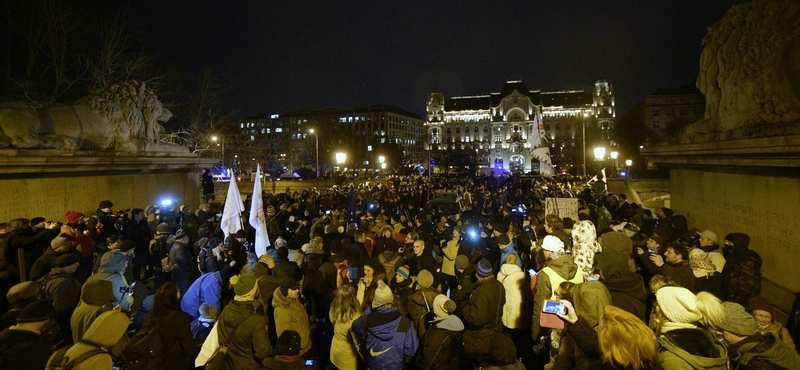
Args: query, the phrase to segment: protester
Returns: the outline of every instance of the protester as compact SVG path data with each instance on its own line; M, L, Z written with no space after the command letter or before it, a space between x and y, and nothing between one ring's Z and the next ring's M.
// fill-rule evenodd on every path
M0 363L5 369L40 370L44 368L52 352L52 343L42 334L45 326L54 314L52 304L45 300L39 300L28 305L20 312L16 319L16 324L0 332Z
M293 331L300 335L301 343L299 350L299 355L305 355L311 348L311 336L309 328L309 319L305 308L299 300L300 292L300 284L292 278L286 278L281 284L280 288L276 289L273 295L273 302L276 332L279 336L285 331Z
M115 357L108 349L117 344L124 335L129 324L129 318L121 313L114 311L108 311L98 316L81 340L77 341L74 345L62 353L57 352L48 361L48 369L59 364L61 360L67 359L67 363L74 365L69 369L78 370L113 369Z
M732 302L725 302L722 304L724 313L717 326L717 331L729 345L728 350L732 366L735 368L748 369L780 368L787 369L800 369L800 356L797 352L793 351L771 333L761 334L755 321L740 304Z
M331 306L330 313L330 320L334 325L334 336L331 344L330 359L331 363L339 369L346 370L354 370L358 368L358 356L350 331L352 324L361 314L361 306L356 298L355 289L350 285L344 285L339 291Z

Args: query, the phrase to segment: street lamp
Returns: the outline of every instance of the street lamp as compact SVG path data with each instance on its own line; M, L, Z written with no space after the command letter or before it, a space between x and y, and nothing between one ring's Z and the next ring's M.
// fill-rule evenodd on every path
M612 151L610 154L610 157L615 160L618 158L618 154L620 154L616 151Z
M619 154L617 151L613 151L610 153L610 157L613 159L614 163L614 172L615 174L618 173L619 169L617 158L618 158Z
M386 167L386 163L381 163L380 165L382 169L385 169Z
M594 155L596 160L601 160L605 159L606 148L604 147L598 147L594 148Z
M379 164L380 163L384 163L385 161L385 156L382 155L378 157Z
M631 166L632 166L633 161L630 159L629 159L625 161L626 166L630 167Z
M315 136L316 150L316 178L318 181L319 177L319 148L318 133L317 135L313 135ZM314 134L315 130L313 128L308 130L310 134Z
M221 146L221 156L223 167L225 166L225 149L224 140L216 135L212 135L211 137L211 141L213 141L217 146Z

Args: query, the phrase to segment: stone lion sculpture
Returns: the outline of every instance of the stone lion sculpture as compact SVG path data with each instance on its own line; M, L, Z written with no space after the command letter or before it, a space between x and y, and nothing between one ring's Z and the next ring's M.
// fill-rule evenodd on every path
M800 119L800 3L796 0L755 0L735 6L719 21L709 29L703 41L705 47L701 56L697 86L706 96L705 119L689 126L686 133L693 134L722 132L764 124L776 124L796 122Z
M127 151L156 150L177 151L158 141L159 135L164 129L159 122L167 122L172 116L171 112L163 106L152 89L137 81L131 81L114 84L94 92L70 105L57 106L38 108L23 102L10 102L0 103L0 128L2 128L0 146L9 146L24 149L49 148L71 150L108 150Z

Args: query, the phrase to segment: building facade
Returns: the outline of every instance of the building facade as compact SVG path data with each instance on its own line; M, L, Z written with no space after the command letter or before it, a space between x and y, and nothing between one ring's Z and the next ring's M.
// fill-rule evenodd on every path
M678 134L683 127L704 118L705 110L705 97L695 85L688 85L684 87L660 89L645 98L645 115L646 137L647 141L662 141Z
M254 171L256 163L261 163L271 173L291 173L303 168L316 170L318 156L320 174L324 174L335 166L357 173L380 169L378 158L382 156L391 158L390 168L396 168L403 164L420 163L424 158L424 122L419 116L396 107L379 105L352 109L295 111L250 117L239 122L237 158L243 158L238 162L244 172ZM347 159L342 163L336 163L335 153L346 153Z
M493 169L507 171L537 172L538 162L531 160L531 141L540 124L544 127L546 143L550 146L553 163L562 169L582 164L580 157L586 155L582 145L585 138L592 141L585 145L593 145L597 142L615 146L613 134L616 120L615 97L612 84L599 79L591 89L546 92L528 89L522 80L506 81L501 92L475 96L457 96L446 99L444 93L436 89L428 96L426 124L428 138L425 150L430 150L439 171L445 171L451 167L464 165L465 158L476 162L479 170Z

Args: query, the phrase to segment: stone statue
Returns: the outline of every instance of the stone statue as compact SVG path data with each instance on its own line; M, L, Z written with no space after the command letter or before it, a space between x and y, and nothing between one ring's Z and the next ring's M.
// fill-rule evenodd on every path
M172 116L171 112L163 106L152 89L146 88L145 84L136 81L118 83L96 91L79 100L75 104L40 108L24 102L0 102L0 147L13 147L21 149L105 150L111 150L132 152L143 151L188 152L175 145L159 143L159 135L164 129L159 122L167 122Z
M800 121L800 3L796 0L754 0L747 3L734 6L723 18L710 28L703 42L705 46L701 56L697 86L706 96L705 119L688 126L685 134L690 135L724 132L761 125L785 124Z

